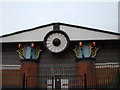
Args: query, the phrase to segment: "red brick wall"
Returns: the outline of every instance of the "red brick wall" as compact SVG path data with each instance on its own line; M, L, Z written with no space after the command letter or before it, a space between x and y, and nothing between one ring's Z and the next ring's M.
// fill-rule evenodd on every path
M6 88L9 87L16 88L17 87L21 87L22 89L23 83L23 75L22 70L2 70L2 86Z
M117 67L112 68L114 67L107 67L105 68L96 68L96 76L97 84L100 85L108 84L112 84L117 76L118 71L118 69L120 73L120 69Z
M37 83L37 79L38 73L39 67L38 69L39 64L33 61L24 61L21 63L21 67L23 71L23 74L24 72L27 80L27 87L36 87Z
M84 73L86 73L86 78L87 76L86 80L87 78L87 84L88 88L90 86L95 86L96 85L96 81L95 68L95 62L93 61L80 61L82 62L77 62L78 70L77 71L78 75L79 75L83 76L83 80L84 80Z

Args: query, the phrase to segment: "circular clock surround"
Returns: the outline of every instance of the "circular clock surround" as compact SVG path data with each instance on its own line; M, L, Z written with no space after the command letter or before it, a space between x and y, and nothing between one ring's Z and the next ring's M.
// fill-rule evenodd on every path
M62 52L67 48L69 43L69 39L68 35L64 32L60 30L58 31L52 31L47 34L44 39L44 43L47 49L53 53L58 53Z

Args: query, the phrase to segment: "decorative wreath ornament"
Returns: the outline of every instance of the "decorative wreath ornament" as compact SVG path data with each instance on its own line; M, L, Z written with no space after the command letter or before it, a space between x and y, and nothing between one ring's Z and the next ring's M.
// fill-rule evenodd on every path
M47 49L53 53L59 53L64 51L68 46L69 42L69 38L65 32L58 30L60 31L52 31L48 33L44 39L44 43Z

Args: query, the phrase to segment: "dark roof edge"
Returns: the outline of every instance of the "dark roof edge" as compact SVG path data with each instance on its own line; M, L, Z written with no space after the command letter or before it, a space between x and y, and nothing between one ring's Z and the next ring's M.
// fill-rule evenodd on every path
M12 35L21 33L31 31L37 29L42 28L56 24L67 26L78 28L81 28L93 31L101 32L110 34L119 35L120 35L120 33L118 33L107 31L97 29L85 27L76 25L69 24L63 23L57 22L59 23L52 23L40 26L29 29L24 30L15 32L9 34L1 35L0 38L10 36Z
M62 23L58 23L61 25L73 27L86 29L88 30L100 32L111 34L118 35L120 35L120 33L113 32L101 30L99 29L92 28L81 26L69 24Z
M24 30L15 32L9 34L1 35L0 38L3 37L11 36L12 35L21 33L31 31L37 29L42 28L53 25L54 24L56 23L51 23L49 24L48 24L36 27L29 29Z

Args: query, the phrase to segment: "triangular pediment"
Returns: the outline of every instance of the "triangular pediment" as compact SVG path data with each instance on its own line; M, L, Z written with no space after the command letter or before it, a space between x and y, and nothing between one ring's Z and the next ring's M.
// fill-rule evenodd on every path
M59 29L63 31L67 34L71 41L90 40L116 40L120 39L120 34L106 31L102 30L95 29L84 27L73 25L61 23L50 23L52 24L45 25L35 28L27 30L17 32L10 34L4 35L0 37L0 42L6 43L9 42L36 42L43 41L45 36L46 36L47 33L53 30L54 30L54 26L55 24L59 25Z

